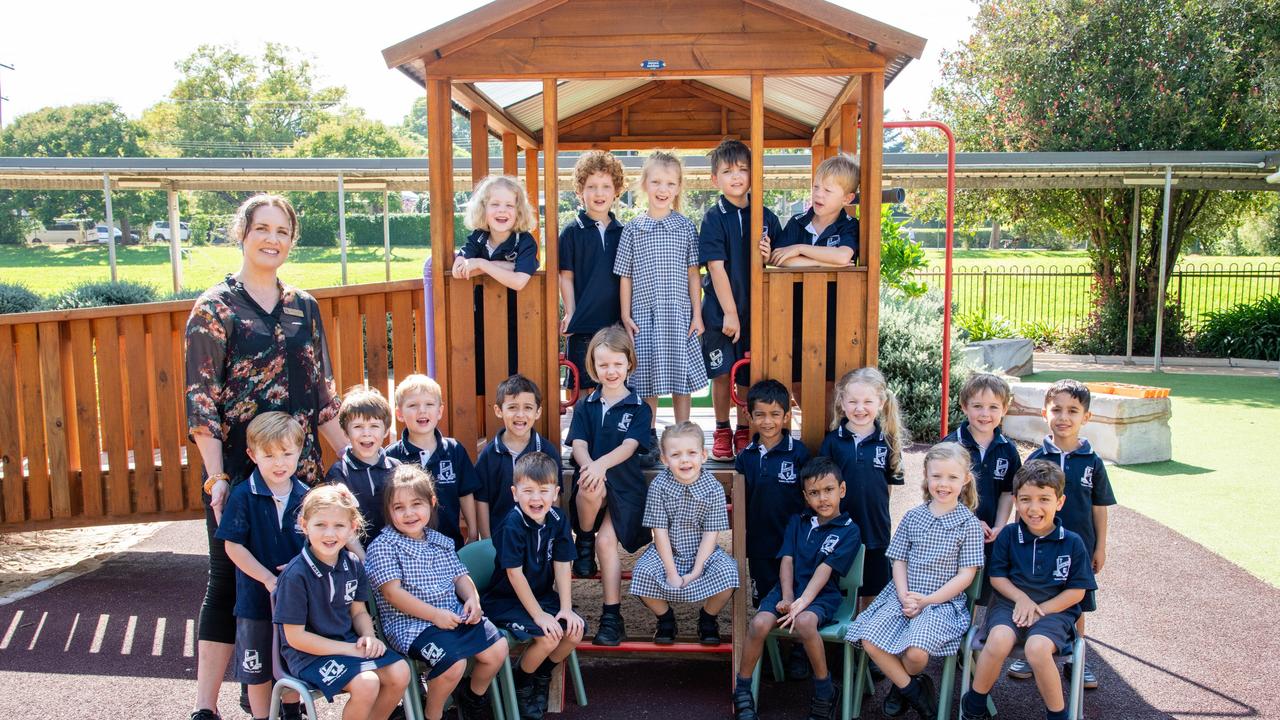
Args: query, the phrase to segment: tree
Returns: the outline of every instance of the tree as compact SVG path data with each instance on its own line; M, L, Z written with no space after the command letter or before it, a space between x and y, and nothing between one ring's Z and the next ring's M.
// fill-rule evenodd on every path
M427 120L426 97L419 97L414 100L409 112L402 121L401 130L409 139L418 153L426 153L428 144L427 135ZM457 112L451 112L451 131L454 144L454 157L470 157L470 124L468 118Z
M405 157L412 155L412 145L400 131L381 122L364 117L362 113L353 112L342 118L331 120L281 154L285 157L335 158L374 158ZM299 212L337 216L337 198L335 192L324 193L291 193L291 198ZM382 192L372 193L348 193L347 210L382 211Z
M1280 4L1265 0L981 0L972 37L955 52L944 54L941 81L933 95L934 112L954 128L960 149L969 151L1214 150L1272 149L1280 142ZM1139 324L1154 325L1162 218L1158 192L1145 192L1137 277L1128 278L1132 190L1117 188L1062 191L1016 191L991 194L992 214L1088 235L1093 270L1099 281L1101 305L1125 304L1129 282L1136 283ZM1187 238L1215 223L1230 219L1252 201L1248 194L1176 188L1171 195L1169 255L1176 259Z

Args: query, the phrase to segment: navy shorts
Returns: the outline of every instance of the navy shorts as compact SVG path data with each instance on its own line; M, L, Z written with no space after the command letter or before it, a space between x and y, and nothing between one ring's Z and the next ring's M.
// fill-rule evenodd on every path
M886 557L886 548L866 548L864 558L863 581L859 591L859 597L873 597L878 596L885 586L889 584L892 580L890 563Z
M780 559L773 557L748 557L748 563L749 573L752 584L752 594L751 599L756 608L760 608L762 595L767 593L768 589L776 587L779 581Z
M434 626L427 628L412 643L408 653L413 659L423 661L428 667L427 679L435 678L459 661L463 661L485 651L496 642L501 641L502 637L497 628L486 618L482 618L480 622L474 625L462 624L450 631Z
M701 347L708 378L714 378L729 373L737 361L743 358L750 349L743 335L737 343L718 329L708 328L701 337ZM734 376L736 384L743 387L750 386L750 365L744 364L738 368Z
M536 624L517 598L491 598L485 602L486 616L497 626L514 637L517 642L525 642L546 634ZM555 593L551 593L538 601L544 611L554 615L559 612L559 597ZM584 635L589 627L584 621Z
M578 368L579 388L584 391L594 389L598 384L591 378L586 365L587 360L586 356L589 345L594 333L575 333L567 336L565 357ZM571 382L572 377L566 378L566 383Z
M403 657L389 649L381 657L369 659L340 655L321 656L316 658L300 671L294 675L321 692L330 702L338 694L344 692L344 688L361 672L374 670L398 662L403 662Z
M273 664L273 640L274 624L269 620L259 620L243 618L236 618L236 627L234 657L235 663L234 680L247 685L256 685L275 681Z
M1012 628L1019 644L1024 644L1030 635L1040 635L1048 638L1055 643L1055 654L1069 653L1075 638L1075 617L1067 613L1055 613L1043 616L1030 627L1017 627L1012 616L1014 606L1002 598L988 607L984 623L976 638L978 642L984 644L992 628L1001 625Z
M841 594L837 591L820 593L806 610L815 614L818 619L818 628L823 627L831 622L842 600ZM777 604L781 599L780 586L776 586L760 600L759 607L760 611L778 615Z

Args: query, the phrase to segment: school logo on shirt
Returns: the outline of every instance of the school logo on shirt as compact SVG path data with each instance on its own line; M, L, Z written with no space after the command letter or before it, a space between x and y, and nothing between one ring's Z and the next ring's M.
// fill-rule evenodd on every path
M420 652L425 662L429 665L433 667L444 658L445 650L434 643L428 643Z
M353 579L350 580L346 581L344 592L344 602L349 603L354 602L359 580Z
M1080 481L1081 486L1087 488L1093 488L1094 485L1093 480L1093 475L1094 467L1086 467Z
M1056 563L1053 578L1058 581L1064 582L1069 578L1071 563L1071 555L1061 555L1056 558Z
M834 235L826 239L826 246L831 247L836 247L839 243L839 235Z
M250 673L257 673L262 671L263 667L260 657L259 651L255 649L245 649L244 656L242 663L243 670Z
M820 553L828 555L832 553L836 547L840 539L839 535L831 534L825 538L820 549Z
M1009 461L1004 458L999 458L996 462L993 473L995 478L1000 479L1006 476L1009 465Z
M323 665L319 669L320 678L324 684L329 685L341 678L346 672L346 665L334 659L330 659Z
M513 249L513 250L505 254L504 260L511 262L516 262L518 255L517 251Z
M880 446L876 448L873 464L876 468L883 469L886 467L887 459L888 447L884 446Z
M620 431L625 432L629 429L634 413L624 413L617 424L617 429Z
M708 356L711 369L719 369L723 364L724 360L723 351L719 349L715 349L710 352Z
M439 464L438 472L436 477L437 483L443 483L450 484L456 482L456 475L451 460L442 460Z
M796 476L794 462L790 461L781 461L778 477L780 482L793 484L796 480Z

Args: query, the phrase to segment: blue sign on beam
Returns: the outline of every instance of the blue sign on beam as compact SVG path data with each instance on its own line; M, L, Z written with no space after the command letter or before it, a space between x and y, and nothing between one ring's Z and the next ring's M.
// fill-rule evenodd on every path
M665 68L665 61L660 59L650 59L642 61L642 69L652 71L661 70Z

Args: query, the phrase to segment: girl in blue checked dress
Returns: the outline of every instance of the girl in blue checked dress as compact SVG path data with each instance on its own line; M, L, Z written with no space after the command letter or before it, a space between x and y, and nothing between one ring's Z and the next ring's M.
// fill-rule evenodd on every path
M631 381L638 395L644 398L657 418L657 396L672 395L676 423L687 421L690 414L690 395L708 385L699 339L704 330L701 318L701 295L698 256L698 232L692 221L678 212L683 170L678 158L666 152L655 152L644 162L640 184L647 197L647 211L633 219L623 230L612 272L620 276L621 321L635 341L637 362ZM656 433L651 434L650 447L657 447Z
M904 700L924 718L936 716L936 692L931 678L923 672L931 656L954 655L970 623L965 592L984 563L984 532L973 511L978 502L968 451L958 443L944 442L932 447L925 456L924 503L905 513L885 553L892 562L892 580L866 610L859 614L844 637L849 643L859 643L892 684L883 705L886 717L902 715Z
M416 465L399 465L383 493L384 515L391 524L368 548L366 569L371 583L379 590L376 597L386 636L397 650L426 664L427 690L424 713L430 720L441 718L446 700L452 692L465 720L489 718L488 687L507 656L509 647L495 626L482 615L478 590L456 554L454 541L429 526L437 505L435 489L430 474ZM468 681L455 693L470 657L476 661Z

